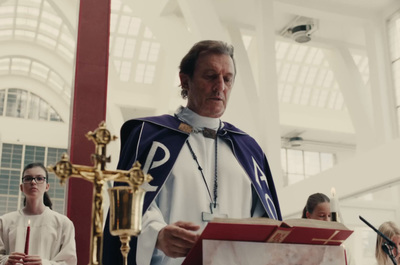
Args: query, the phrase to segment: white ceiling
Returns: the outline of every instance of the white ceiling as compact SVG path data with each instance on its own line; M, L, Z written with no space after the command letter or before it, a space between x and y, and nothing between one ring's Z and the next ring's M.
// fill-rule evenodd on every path
M383 26L384 18L399 8L399 0L274 0L273 5L273 30L276 34L277 40L288 46L287 51L277 62L283 66L278 69L278 93L281 124L280 135L285 138L292 135L299 135L311 142L353 146L357 143L353 120L351 119L346 101L341 106L339 100L344 88L335 81L337 70L331 69L325 55L318 63L307 64L303 61L296 63L296 57L303 53L306 58L312 53L312 49L331 50L338 47L347 47L360 56L359 71L367 87L370 81L367 56L368 52L367 40L370 28ZM222 26L230 24L237 26L241 32L250 38L249 57L255 51L251 39L257 36L256 32L260 27L260 8L264 0L227 0L205 1L201 3L199 10L187 11L200 5L196 0L170 0L166 1L154 0L112 0L112 22L117 21L111 30L109 84L110 90L118 88L121 93L134 89L135 95L141 102L135 105L135 101L125 102L116 95L116 103L120 102L121 111L125 117L148 113L158 113L180 101L176 86L176 69L166 69L171 65L177 65L186 48L200 37L194 32L184 32L190 23L190 14L203 21L196 21L200 25L208 20L217 18ZM45 70L44 87L53 87L69 105L68 95L73 83L73 58L76 32L77 14L79 1L33 0L0 0L0 7L0 47L0 64L4 77L12 71L20 75L41 80L35 73ZM326 103L335 95L336 106L321 103L321 98L307 101L303 104L296 100L296 94L304 97L305 86L300 79L300 70L314 67L318 70L316 76L324 70L324 75L334 74L333 82L321 87L316 81L308 87L311 91L326 92ZM290 39L281 37L281 32L299 16L311 18L317 24L317 29L312 35L312 41L301 46ZM139 52L128 51L127 42L137 43L131 47L137 50L146 43L157 59L153 61L148 54L141 67L146 70L155 69L150 83L145 83L144 78L137 75L138 65L141 61ZM139 34L130 35L122 30L124 26L123 21L128 21L131 26L136 23ZM169 83L172 88L169 93L162 90ZM276 44L277 54L282 53L282 45ZM293 81L289 80L290 75L297 75ZM142 104L147 97L152 101ZM295 73L292 64L299 68ZM27 70L23 73L22 68Z

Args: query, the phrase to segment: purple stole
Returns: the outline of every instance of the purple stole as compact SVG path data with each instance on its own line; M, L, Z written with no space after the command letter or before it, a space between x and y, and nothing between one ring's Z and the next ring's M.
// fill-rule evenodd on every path
M129 170L135 161L140 161L143 171L151 175L153 179L149 184L157 188L155 192L147 192L144 200L143 213L146 211L162 187L171 171L179 154L189 135L189 134L178 129L181 122L178 118L168 115L158 116L127 121L121 128L121 148L120 159L118 165L118 169ZM219 137L228 143L238 161L245 170L251 181L255 189L268 217L275 219L282 220L279 204L273 180L265 154L253 138L232 125L224 122L224 126L218 133ZM118 237L111 236L109 229L109 221L107 217L104 233L103 264L106 265L122 264L122 256L120 250L120 242ZM136 246L137 238L133 236L130 242L131 250L128 257L129 264L136 264ZM117 182L115 185L126 185Z

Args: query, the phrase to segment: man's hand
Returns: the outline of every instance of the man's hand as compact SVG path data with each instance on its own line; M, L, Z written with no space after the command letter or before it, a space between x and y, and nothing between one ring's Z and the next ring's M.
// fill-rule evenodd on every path
M156 247L162 251L168 256L174 258L180 257L184 257L188 254L189 250L193 247L199 236L199 235L192 232L200 229L200 226L190 222L179 221L173 224L168 225L159 232L157 240Z

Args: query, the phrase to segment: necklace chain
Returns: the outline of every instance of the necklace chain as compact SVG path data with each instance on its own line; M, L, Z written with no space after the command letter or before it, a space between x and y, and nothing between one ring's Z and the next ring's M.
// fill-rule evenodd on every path
M218 137L215 137L215 142L214 140L215 146L215 158L214 177L214 186L213 193L214 197L212 197L211 192L204 175L203 170L199 163L196 155L194 152L189 140L186 141L186 143L194 160L196 163L201 174L206 187L211 201L214 205L215 208L217 204L218 190L218 141Z

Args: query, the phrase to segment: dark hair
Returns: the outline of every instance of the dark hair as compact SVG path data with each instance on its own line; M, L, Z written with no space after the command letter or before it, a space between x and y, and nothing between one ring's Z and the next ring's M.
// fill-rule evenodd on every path
M305 207L304 207L302 215L302 218L307 218L306 214L307 212L312 213L317 205L321 203L328 202L330 202L330 200L325 194L321 193L316 193L309 196Z
M46 168L42 163L38 162L33 162L35 163L31 163L25 166L22 173L22 177L23 177L26 170L33 168L38 167L42 168L45 172L46 176L45 175L46 181L47 184L48 182L48 172ZM50 198L47 192L45 192L43 197L43 201L45 205L51 209L52 209L52 203ZM26 196L24 199L23 205L25 206L26 204Z
M224 54L229 55L232 59L234 67L235 74L236 76L236 66L234 56L234 47L226 42L213 40L204 40L194 44L187 54L183 58L179 66L180 72L187 75L192 79L194 73L197 61L200 55L209 53L212 54ZM181 94L182 98L187 99L187 89L182 87Z

